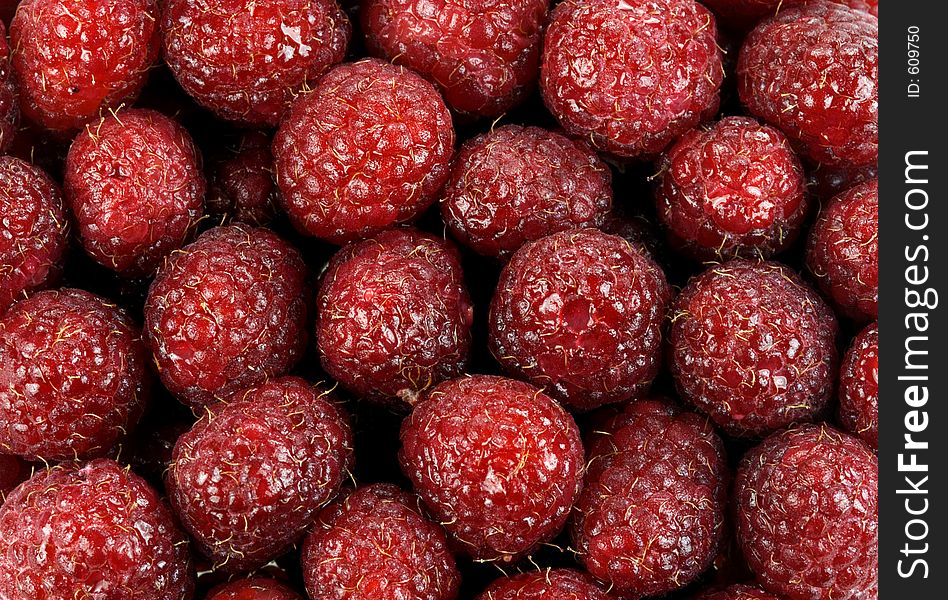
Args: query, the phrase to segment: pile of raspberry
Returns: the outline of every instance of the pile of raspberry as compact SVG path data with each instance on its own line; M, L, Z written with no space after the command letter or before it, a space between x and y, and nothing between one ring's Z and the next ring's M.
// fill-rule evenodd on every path
M69 600L627 600L659 597L718 600L874 599L878 597L878 2L862 0L22 0L0 19L0 598Z

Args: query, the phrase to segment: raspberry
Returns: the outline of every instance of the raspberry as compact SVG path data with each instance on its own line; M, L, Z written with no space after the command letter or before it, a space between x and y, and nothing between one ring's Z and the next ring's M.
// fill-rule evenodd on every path
M672 244L685 254L701 261L741 256L767 258L789 247L796 239L808 210L803 169L784 135L778 130L744 117L727 117L706 129L693 130L674 143L661 162L661 179L655 193L658 216L666 227Z
M57 467L39 472L12 492L0 509L0 598L45 598L51 600L71 600L75 598L93 598L103 600L190 600L194 592L186 537L177 529L170 512L144 480L111 460L99 459L80 465Z
M181 247L202 213L205 184L201 171L200 157L187 131L172 119L151 110L129 109L102 118L97 126L90 125L73 140L66 159L64 188L66 199L76 220L81 244L95 261L126 276L152 274L166 255Z
M741 584L735 584L723 589L709 590L699 594L691 600L783 600L780 598L767 592L756 586Z
M644 254L657 260L665 258L665 248L657 230L652 221L645 216L631 213L622 207L614 205L612 210L608 213L600 229L604 232L624 239Z
M822 290L831 300L840 313L859 322L871 321L878 317L878 181L874 179L858 185L832 199L821 212L809 235L806 259L807 266Z
M17 100L16 85L11 71L9 47L7 43L5 26L0 20L0 154L5 153L13 142L19 120L19 108Z
M759 437L795 422L813 419L825 407L832 394L837 367L835 340L838 327L833 313L817 294L787 267L772 262L756 263L738 260L713 267L691 280L676 300L670 337L670 368L680 395L693 404L731 435Z
M750 28L762 18L774 15L793 4L803 3L810 0L703 0L703 3L713 9L722 22L738 30L745 30ZM878 0L828 0L835 3L866 12L878 17Z
M812 193L820 199L829 199L861 183L878 178L878 164L872 164L864 167L838 167L834 168L823 165L816 169L810 171L808 178L808 185Z
M860 166L875 163L878 152L878 19L866 13L828 2L818 1L790 7L760 24L748 35L740 52L737 71L740 98L750 112L784 131L801 153L813 161L838 166Z
M455 160L441 200L441 213L448 228L457 239L480 254L505 258L526 242L560 231L601 225L612 203L611 172L588 145L540 128L507 125L466 141Z
M540 86L547 107L569 133L589 139L599 149L627 158L648 157L658 154L675 138L716 113L719 103L719 91L723 78L722 58L716 44L716 28L711 12L692 0L565 0L553 10L544 41Z
M136 424L144 408L150 386L147 365L147 352L141 340L141 332L124 311L93 294L76 289L40 292L15 304L0 320L0 446L3 452L48 460L59 460L100 455L109 449Z
M874 449L878 449L878 385L879 381L878 368L879 357L878 340L878 325L874 322L861 331L852 342L842 361L840 374L839 397L839 419L844 429L860 437Z
M422 515L417 498L390 484L374 484L357 490L323 510L304 544L301 559L304 579L310 597L328 600L395 600L403 598L422 600L453 600L457 598L460 579L454 560L448 549L444 531Z
M402 408L415 402L418 393L439 382L464 373L470 351L473 308L464 281L458 252L450 242L410 229L397 229L383 232L374 238L346 246L333 257L323 278L317 301L316 338L322 364L327 373L347 388L365 398Z
M145 304L145 330L162 382L183 402L195 408L229 396L235 391L284 374L297 363L305 347L307 310L306 267L298 251L268 230L238 224L211 229L200 236L196 241L168 257L151 284Z
M68 245L68 223L65 217L61 195L55 183L39 169L19 159L0 155L0 214L4 215L0 223L0 314L17 299L28 293L46 286L58 279L62 269L62 261Z
M667 401L642 400L630 404L590 446L588 471L583 491L574 509L571 533L580 560L591 574L629 597L660 595L688 584L711 564L723 540L726 497L729 480L723 445L710 423L695 413L683 412Z
M561 530L581 489L584 458L579 432L571 416L553 400L529 384L494 376L480 375L455 379L438 385L402 423L400 459L402 469L434 517L445 526L457 548L479 560L513 561L531 552L538 544L549 541Z
M447 177L455 139L450 113L438 93L431 84L412 72L374 59L337 66L320 80L312 92L300 98L293 106L276 135L273 148L277 180L289 218L301 232L336 243L342 243L370 236L394 224L411 220L431 205Z
M443 0L419 5L411 0L370 0L362 5L361 20L368 48L372 54L407 66L435 83L444 95L447 103L457 112L476 116L496 117L521 103L533 90L536 83L542 27L546 19L550 0Z
M508 372L543 388L554 397L575 408L585 410L607 403L626 400L645 389L657 374L660 360L661 327L670 298L670 289L660 268L646 255L625 240L593 229L558 233L527 244L516 253L502 272L490 309L489 341L491 352Z
M272 173L273 158L271 153L269 136L259 131L249 131L241 137L239 146L233 154L217 164L209 181L209 190L207 200L207 210L209 214L230 218L236 221L258 226L267 224L274 218L279 199Z
M300 595L285 585L273 579L262 577L248 577L215 587L207 596L205 600L304 600Z
M587 574L571 569L559 568L521 574L510 577L502 577L490 585L476 600L612 600L612 596L601 590Z
M26 117L47 129L66 132L80 128L106 110L134 100L144 84L149 70L159 54L160 36L156 20L157 0L22 0L10 27L13 69L19 84L20 106Z
M773 593L795 599L876 598L878 594L878 467L876 459L862 442L827 426L806 425L774 434L743 458L736 478L737 534L749 565L762 585Z
M351 27L348 19L335 0L271 0L261 3L251 0L168 0L161 16L165 60L179 83L193 98L222 118L252 125L276 126L293 98L333 65L343 60L351 33Z
M329 392L294 377L284 377L238 392L224 403L206 408L208 413L177 441L166 482L170 500L185 529L192 535L201 551L228 572L238 572L260 566L279 555L297 541L312 522L319 508L336 494L352 462L352 435L347 418L333 403Z

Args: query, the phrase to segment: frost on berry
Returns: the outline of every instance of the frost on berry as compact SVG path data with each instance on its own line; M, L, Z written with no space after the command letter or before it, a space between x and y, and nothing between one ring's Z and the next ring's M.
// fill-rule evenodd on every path
M878 448L878 420L879 369L878 327L877 323L872 323L860 332L852 342L841 363L839 390L839 420L844 429L860 437L874 449Z

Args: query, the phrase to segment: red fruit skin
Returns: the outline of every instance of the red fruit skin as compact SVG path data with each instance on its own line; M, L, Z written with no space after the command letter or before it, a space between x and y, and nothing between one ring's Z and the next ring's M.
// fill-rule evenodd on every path
M175 121L155 111L138 109L120 110L101 119L98 125L90 125L75 138L66 157L64 187L66 199L78 226L79 237L84 249L96 262L125 276L152 275L166 255L182 246L203 213L203 201L206 187L201 168L201 158L187 131Z
M781 10L795 4L803 3L810 0L703 0L704 4L711 8L719 18L721 22L738 31L746 31L763 18L775 15ZM837 4L844 5L854 9L864 11L878 18L878 0L828 0Z
M248 577L230 582L216 587L210 591L205 600L303 600L303 597L279 581L264 577Z
M869 599L878 597L878 462L864 442L825 425L804 425L797 428L778 432L743 457L735 484L735 496L738 538L749 565L764 588L792 600L811 600L837 598Z
M845 354L841 364L839 391L839 419L843 429L860 437L874 449L878 449L878 389L879 377L878 370L879 356L877 323L872 323L860 332L852 342Z
M496 579L476 600L612 600L614 597L600 589L592 578L584 572L565 568L549 569Z
M447 177L455 139L450 113L435 88L415 73L376 59L366 59L336 67L320 80L311 92L296 101L275 136L273 148L277 181L286 211L294 225L302 233L340 244L368 237L396 224L412 220L431 205Z
M493 355L508 373L531 382L571 408L588 410L603 404L627 400L647 388L658 372L661 356L662 323L672 294L661 268L646 254L625 240L593 229L585 229L558 233L527 244L516 253L502 272L491 304L489 316L489 346Z
M723 540L729 478L723 444L710 422L695 413L685 412L666 401L643 400L631 403L591 445L584 489L573 510L571 534L580 561L593 576L605 582L624 597L634 598L663 594L687 585L712 564Z
M150 287L144 308L146 338L162 381L167 389L192 408L199 408L228 397L236 391L288 372L300 358L306 343L307 301L307 269L299 252L285 241L268 230L238 224L214 228L204 233L194 242L169 256L160 269Z
M368 49L374 55L408 67L436 84L450 107L460 114L478 117L497 117L520 103L536 88L542 28L547 16L550 0L442 0L420 6L410 0L370 0L361 6L361 21Z
M818 283L820 288L832 301L838 312L855 321L863 323L878 319L878 181L874 179L850 189L832 199L819 215L809 234L806 259L808 269Z
M532 385L496 376L476 375L440 383L402 423L399 457L402 469L434 518L445 526L457 550L478 560L511 562L531 552L537 545L551 540L563 527L581 488L584 463L582 443L573 418L554 401Z
M678 297L673 308L670 338L670 369L680 396L693 404L731 436L761 437L795 422L811 420L823 410L833 393L837 366L836 338L838 327L834 314L817 293L788 268L778 263L736 260L713 267L692 279Z
M803 168L784 135L778 130L746 117L727 117L707 128L692 130L675 142L660 162L661 177L655 191L658 217L666 228L672 245L681 252L697 260L723 260L736 257L757 257L766 259L790 246L797 238L808 209Z
M343 499L338 500L323 510L303 546L301 561L306 588L310 597L328 600L398 600L404 598L423 600L455 600L458 596L460 576L442 528L424 517L417 498L390 484L373 484L356 490Z
M226 401L207 408L207 414L177 440L166 482L170 501L184 528L191 534L199 550L214 561L216 567L232 573L253 569L280 555L301 538L322 505L334 497L353 462L351 429L346 415L336 405L329 391L295 377L284 377L238 392Z
M217 164L209 181L209 189L207 199L207 212L212 215L256 226L266 225L274 219L279 201L279 197L273 177L273 158L270 148L271 142L268 136L260 131L249 131L242 135L239 147L233 155Z
M106 452L132 429L141 415L148 397L151 383L147 366L147 351L141 340L141 331L123 310L95 295L78 289L46 290L16 303L0 320L0 450L30 459L59 460L97 456Z
M224 119L255 126L277 126L289 105L301 90L305 90L333 65L343 60L351 34L351 24L335 0L271 0L261 3L250 0L167 0L161 15L164 58L178 82L196 101Z
M612 203L611 173L608 167L586 143L572 140L558 133L531 126L506 125L466 141L454 162L442 196L440 208L445 223L455 238L482 255L506 258L525 243L560 231L602 225Z
M44 598L50 600L72 600L76 598L94 598L98 600L190 600L194 595L194 584L186 538L176 526L169 510L144 480L112 460L98 459L84 464L64 465L40 471L12 492L0 509L0 598Z
M553 9L545 36L541 67L540 88L547 107L569 133L590 140L597 149L627 158L647 158L658 154L673 140L717 112L720 88L724 75L714 19L708 10L693 0L629 0L618 4L611 0L566 0Z
M739 584L735 584L725 588L707 590L693 597L692 600L782 600L784 599L753 585Z
M67 250L69 227L64 213L62 197L56 184L40 169L14 157L0 156L0 212L4 217L0 222L0 314L6 310L15 300L55 282L61 274L63 257Z
M818 1L787 8L775 16L760 23L746 38L740 52L737 70L739 93L742 102L750 113L783 130L800 153L812 161L833 166L862 166L875 163L878 155L878 19L866 13L833 3Z
M470 352L473 307L464 282L459 253L450 242L410 229L396 229L383 232L374 238L346 246L332 258L321 283L317 300L316 340L322 366L327 373L345 387L363 398L403 409L414 403L420 393L436 383L461 375L465 370Z
M64 133L79 129L105 111L135 100L146 80L149 70L158 56L160 42L156 0L22 0L10 27L13 70L18 82L20 106L25 116L44 128Z
M10 50L7 42L5 25L0 21L0 154L5 153L10 147L13 141L19 121L19 108L16 87L10 64Z

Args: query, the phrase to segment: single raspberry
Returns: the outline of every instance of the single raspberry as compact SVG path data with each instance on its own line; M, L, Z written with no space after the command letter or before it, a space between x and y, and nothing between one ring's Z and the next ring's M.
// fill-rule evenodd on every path
M839 419L844 429L862 438L874 449L878 449L878 386L879 382L878 367L879 360L878 337L878 324L872 323L860 332L853 341L843 358L840 373L839 396Z
M128 109L102 118L97 125L88 125L71 144L65 166L64 189L67 202L77 222L80 241L88 254L98 263L127 276L151 275L166 255L182 246L203 212L205 185L198 152L186 130L174 120L152 110Z
M645 254L623 239L594 229L585 229L558 233L527 244L516 253L502 272L490 307L489 342L491 352L509 373L546 389L548 393L572 407L585 410L607 403L627 400L647 387L658 372L661 354L661 330L671 292L661 268Z
M459 253L450 242L410 229L396 229L383 232L373 238L346 246L333 257L322 280L317 301L316 337L322 365L329 375L360 396L402 408L415 402L418 393L439 382L463 374L470 350L473 307L464 282Z
M347 416L334 405L330 392L296 377L284 377L237 392L225 402L207 408L207 414L177 441L166 482L170 500L185 529L192 535L201 551L228 572L237 572L257 567L276 557L300 539L320 508L336 494L352 463L352 435Z
M305 348L307 312L306 268L299 251L268 230L238 224L211 229L180 251L169 256L151 284L145 304L145 331L162 381L169 390L185 403L196 408L230 396L235 391L283 374L294 366Z
M643 253L659 262L666 258L666 250L658 230L651 219L641 214L635 214L620 206L614 205L612 210L608 213L600 228L603 232L620 237L624 239Z
M580 560L591 574L627 597L660 595L688 584L711 565L723 541L727 489L729 481L723 444L710 423L695 413L683 412L667 401L642 400L631 404L613 420L611 427L590 446L588 471L583 491L573 511L572 538Z
M301 559L305 584L310 597L328 600L395 600L406 598L421 600L453 600L457 598L460 578L454 559L449 550L443 529L423 517L417 498L390 484L375 484L358 489L323 510L304 544Z
M506 258L524 243L560 231L601 225L612 203L611 171L587 144L572 140L560 134L531 126L507 125L466 141L454 162L441 199L441 212L445 223L453 235L465 245L484 255Z
M824 425L804 425L771 436L743 458L736 478L735 493L738 537L749 565L763 586L773 593L795 599L876 598L878 594L878 462L862 441Z
M743 584L735 584L726 588L707 590L696 595L690 600L784 600L756 586Z
M830 167L822 164L808 173L808 186L812 194L821 199L830 199L855 186L878 177L878 165L874 163L870 165L859 167Z
M0 454L0 506L4 502L7 494L9 493L21 483L30 477L30 466L20 458L14 455Z
M135 98L146 81L148 71L158 56L160 43L156 0L22 0L10 27L13 69L19 84L20 106L25 116L47 129L65 132L78 129L107 109L116 107Z
M271 0L261 3L254 0L167 0L161 16L165 61L184 90L201 104L223 118L247 124L276 126L294 97L311 84L333 65L343 60L351 34L351 24L335 0Z
M370 236L394 224L411 220L431 205L447 177L455 139L450 113L438 93L431 84L412 72L374 58L337 66L320 80L312 92L298 99L277 132L273 148L277 180L289 218L301 232L336 243L342 243Z
M598 587L590 576L582 572L565 568L559 568L525 573L509 577L503 577L495 580L476 600L612 600L612 596Z
M801 153L813 161L838 166L861 166L876 162L878 151L878 19L866 13L828 2L815 1L788 8L761 23L748 35L740 52L737 71L740 98L750 112L784 131Z
M581 488L584 462L583 449L574 419L554 401L532 385L495 376L479 375L450 380L437 386L402 423L400 459L402 469L434 517L445 526L459 550L479 560L513 561L531 552L538 544L551 540L563 527Z
M0 450L30 458L59 460L100 455L109 449L136 424L143 411L150 387L147 365L147 351L141 340L141 331L124 311L93 294L78 289L65 289L40 292L15 304L0 320Z
M218 586L211 590L205 600L303 600L302 596L284 584L274 579L263 577L246 577Z
M63 258L68 246L68 222L64 214L62 198L57 185L38 168L14 157L0 156L0 214L4 215L0 223L0 314L24 294L52 284L61 275Z
M238 147L230 156L216 164L209 180L209 187L207 199L207 212L212 215L229 218L235 221L257 226L266 225L274 218L279 201L279 197L272 173L273 157L270 148L271 143L269 137L261 131L249 131L242 135Z
M709 127L691 131L675 142L660 162L660 180L655 193L658 216L667 229L672 244L683 253L699 260L717 260L742 256L767 258L787 248L796 240L808 210L803 169L786 138L779 130L745 117L727 117Z
M76 598L94 598L98 600L190 600L194 593L194 581L191 573L187 540L174 523L172 516L157 494L143 479L111 460L99 459L81 465L61 466L39 472L12 492L0 509L0 598L42 598L50 600L72 600Z
M858 185L832 199L821 212L809 235L806 259L807 266L822 290L832 301L840 313L859 322L874 320L878 317L878 228L878 181L874 179Z
M670 338L670 369L681 397L693 404L731 435L759 437L798 421L811 420L823 410L833 393L837 367L836 336L838 328L835 316L819 295L787 267L773 262L755 263L737 260L713 267L692 279L675 301Z
M10 53L6 35L6 29L2 21L0 21L0 154L4 153L11 147L19 120L19 108L15 83L10 64Z
M703 0L703 3L715 11L721 22L739 31L747 30L763 18L775 15L781 10L793 5L811 0ZM866 12L878 17L878 0L828 0L835 3Z
M693 0L565 0L553 10L544 41L540 84L545 104L568 132L589 139L599 149L627 158L646 157L659 154L672 140L716 113L719 103L719 91L724 75L714 19L709 11Z
M549 0L444 0L418 5L411 0L370 0L361 6L361 20L368 48L372 54L409 67L435 83L444 95L448 105L461 114L492 117L498 116L522 102L536 85L542 28L547 16Z

